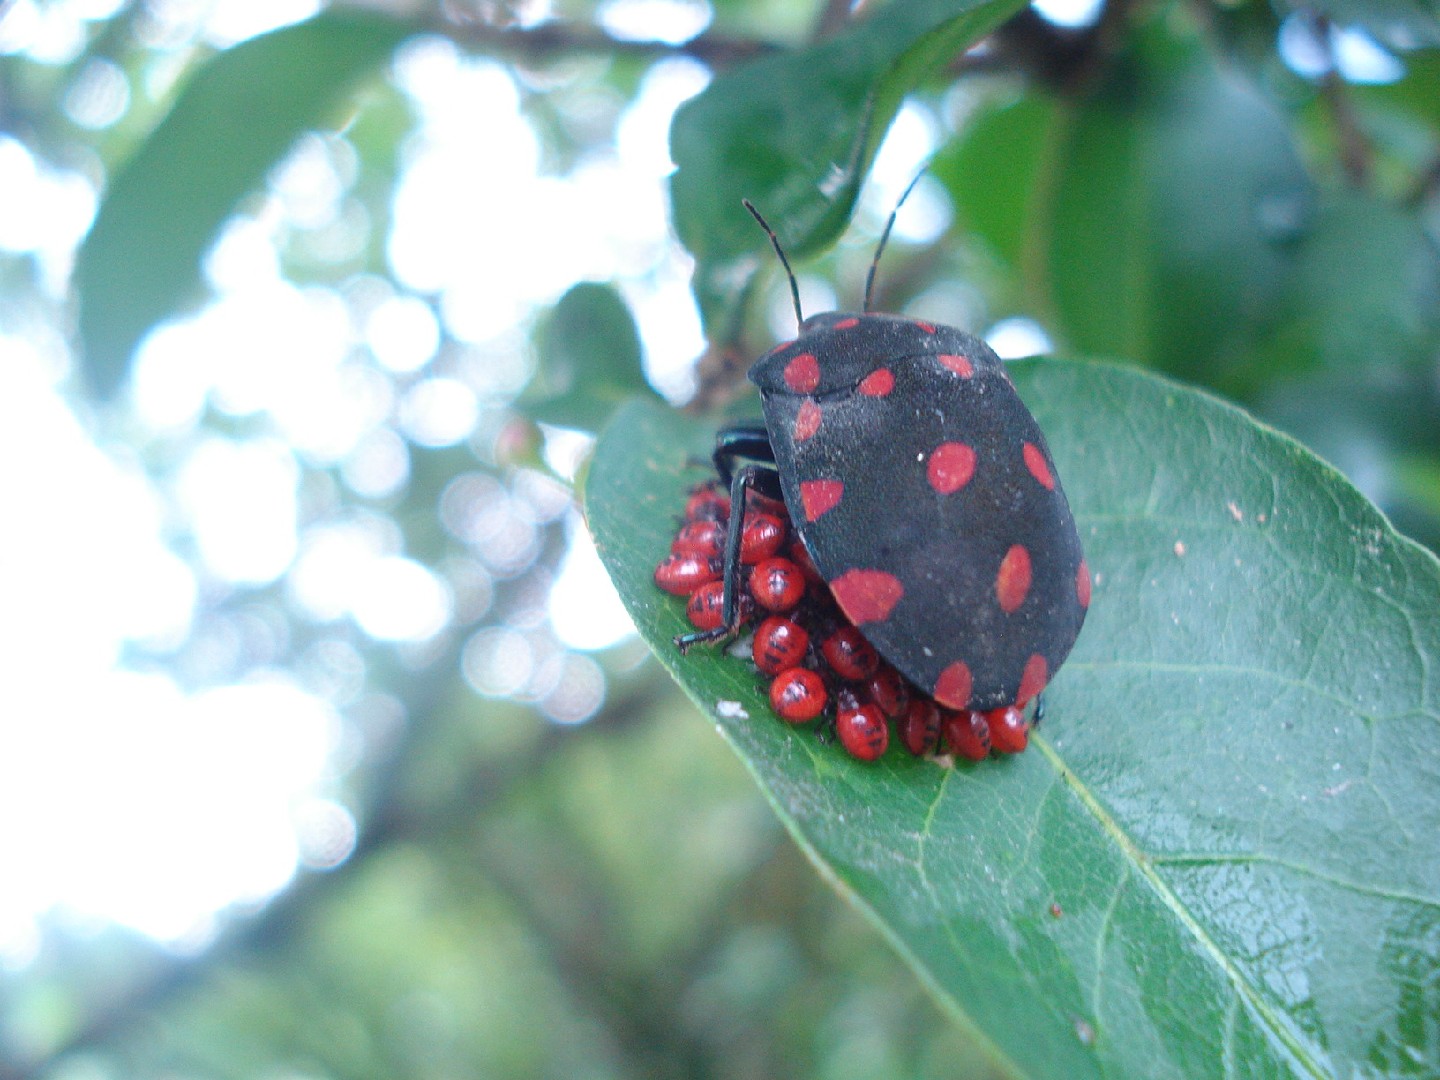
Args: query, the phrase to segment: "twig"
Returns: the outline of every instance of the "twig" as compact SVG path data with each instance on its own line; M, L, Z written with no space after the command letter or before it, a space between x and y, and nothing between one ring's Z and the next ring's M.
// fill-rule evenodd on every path
M1436 154L1416 178L1411 188L1403 197L1403 205L1413 208L1418 208L1427 200L1440 192L1440 154Z
M531 27L500 27L484 23L432 20L431 30L466 47L535 59L579 53L600 53L618 56L653 57L672 55L689 56L716 67L727 67L777 50L779 46L754 38L743 38L708 32L679 43L656 40L632 40L617 38L592 25L557 21L547 22Z
M827 0L817 18L811 36L812 40L819 41L830 37L839 32L852 18L852 0Z
M1334 68L1332 60L1332 68L1319 83L1320 97L1333 123L1337 138L1340 165L1348 183L1362 189L1369 181L1372 172L1373 148L1372 142L1363 130L1349 95L1347 85Z

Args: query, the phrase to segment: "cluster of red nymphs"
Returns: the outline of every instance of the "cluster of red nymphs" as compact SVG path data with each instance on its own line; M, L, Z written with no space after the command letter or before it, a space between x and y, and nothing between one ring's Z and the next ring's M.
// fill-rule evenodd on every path
M754 625L751 650L754 664L770 681L769 698L776 715L797 725L833 716L833 729L846 750L859 760L874 761L888 749L892 720L902 743L913 756L933 754L943 746L963 758L980 761L992 751L1017 754L1027 746L1029 725L1021 709L1013 706L986 712L946 710L907 682L875 649L841 612L792 525L784 504L751 492L742 534L740 611L743 625ZM667 593L688 597L687 616L698 630L713 630L722 624L723 564L730 500L713 481L692 491L683 520L668 555L655 570L655 583Z

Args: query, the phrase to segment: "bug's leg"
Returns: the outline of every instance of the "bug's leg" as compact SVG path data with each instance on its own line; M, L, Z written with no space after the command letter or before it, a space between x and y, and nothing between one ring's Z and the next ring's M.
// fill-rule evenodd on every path
M734 471L730 479L731 511L727 527L723 569L722 625L711 630L699 631L678 635L673 642L683 654L694 644L729 639L740 629L740 584L741 566L740 551L743 532L746 492L752 488L777 499L780 493L778 474L769 465L748 464ZM721 453L717 446L717 461Z
M725 485L732 486L736 459L742 459L773 464L775 457L768 433L762 423L732 425L717 432L712 458L716 469Z
M1038 728L1045 714L1044 696L1043 691L1036 695L1034 712L1031 724L1032 728Z

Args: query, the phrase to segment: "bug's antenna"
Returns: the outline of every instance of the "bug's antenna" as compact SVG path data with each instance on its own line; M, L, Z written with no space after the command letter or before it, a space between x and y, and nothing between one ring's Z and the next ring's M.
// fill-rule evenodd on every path
M918 172L901 195L890 215L879 241L866 278L862 311L868 313L871 309L872 293L879 262L886 245L900 209L921 178L927 170L928 166Z
M767 235L786 272L798 325L804 322L796 279L786 256L775 233L752 203L747 199L742 199L742 203L760 225Z

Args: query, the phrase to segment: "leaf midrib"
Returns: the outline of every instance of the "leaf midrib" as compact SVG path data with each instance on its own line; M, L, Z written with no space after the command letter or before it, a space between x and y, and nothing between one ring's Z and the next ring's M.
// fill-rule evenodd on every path
M1067 767L1058 751L1046 738L1032 735L1030 744L1042 754L1104 832L1109 835L1133 870L1150 885L1155 894L1189 932L1200 947L1216 964L1277 1040L1286 1047L1299 1064L1318 1080L1327 1080L1330 1074L1313 1056L1307 1046L1297 1038L1203 926L1197 918L1163 879L1139 846L1102 804L1095 792Z

